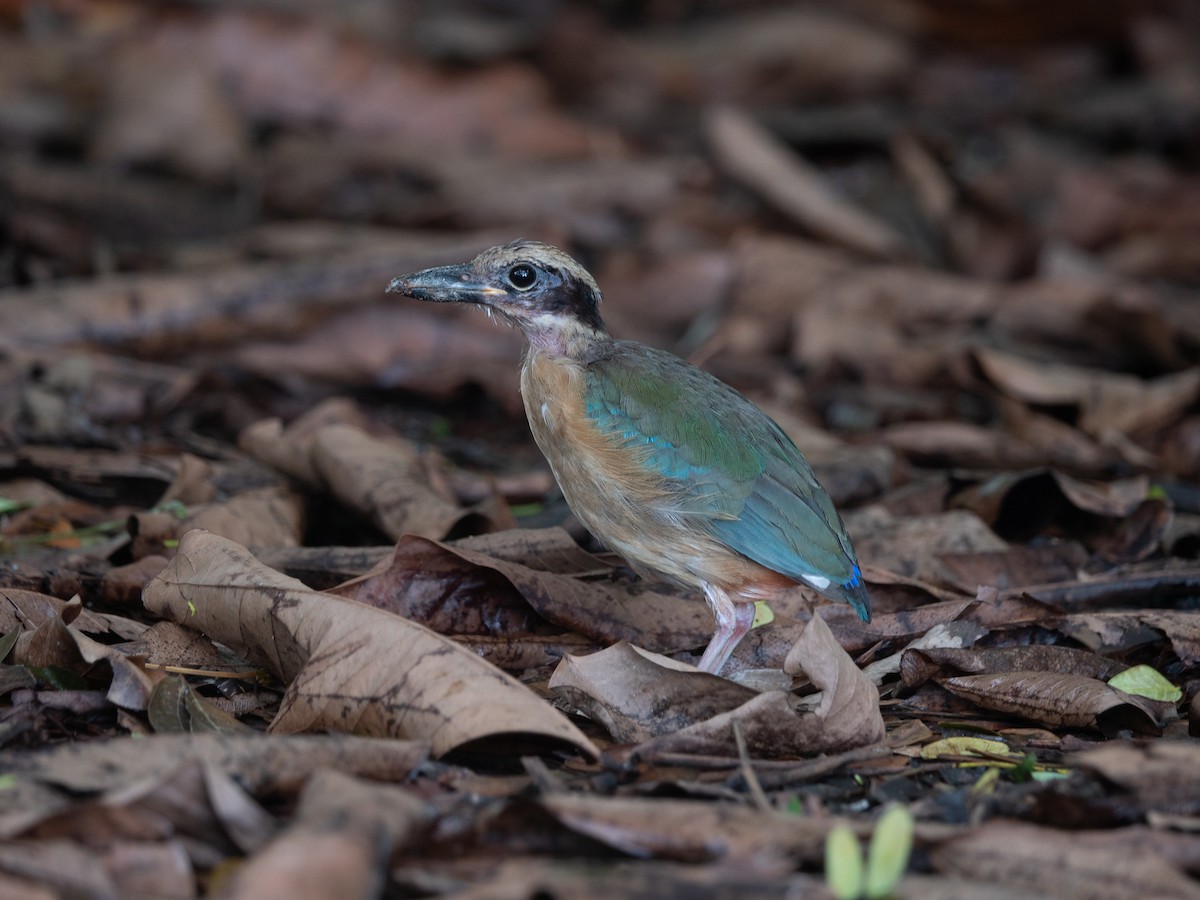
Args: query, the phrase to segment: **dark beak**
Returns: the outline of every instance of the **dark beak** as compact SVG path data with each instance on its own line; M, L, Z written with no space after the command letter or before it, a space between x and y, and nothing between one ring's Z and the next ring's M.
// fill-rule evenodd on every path
M477 275L470 265L452 265L431 268L395 278L388 285L386 292L399 293L419 300L439 302L460 302L489 305L492 299L504 296L505 290L477 281Z

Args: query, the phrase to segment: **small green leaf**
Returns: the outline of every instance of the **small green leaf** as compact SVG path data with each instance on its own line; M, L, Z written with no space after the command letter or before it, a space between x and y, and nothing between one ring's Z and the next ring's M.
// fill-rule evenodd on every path
M755 602L755 614L751 628L755 628L772 623L775 619L773 611L766 601L759 601Z
M18 782L17 776L12 773L6 773L0 776L0 791L13 789L17 786Z
M187 608L189 612L189 615L194 617L197 613L197 609L194 601L189 599L187 602Z
M6 514L22 510L32 505L23 501L19 501L4 497L0 497L0 515Z
M825 851L826 883L837 900L854 900L862 896L864 880L864 869L862 849L854 832L846 824L838 824L833 827L827 835Z
M1015 760L1022 758L1020 754L1010 749L1006 743L997 739L969 736L955 736L934 741L921 748L920 757L924 760L937 760L946 756L961 757L979 756L987 758L1006 757Z
M188 508L183 502L177 499L173 499L154 506L151 511L170 514L181 520L186 519L188 515Z
M1000 777L1000 767L988 767L970 788L970 793L977 796L988 796L994 794Z
M1151 484L1148 488L1146 494L1146 499L1169 500L1168 495L1164 487L1159 484Z
M1033 753L1026 753L1019 763L1010 770L1009 774L1013 781L1017 783L1022 783L1029 780L1036 768L1037 760Z
M510 505L509 509L513 516L518 519L531 517L540 513L544 510L544 504L537 502L530 502L528 503L516 504Z
M57 666L39 666L37 667L29 667L29 671L39 682L57 690L85 690L89 688L88 682L80 675L72 670Z
M1158 701L1177 702L1182 698L1182 691L1171 683L1160 673L1152 667L1145 665L1136 665L1114 676L1107 682L1111 686L1127 693Z
M1057 770L1036 770L1032 772L1030 777L1032 781L1040 783L1053 781L1069 777L1069 772Z
M887 897L893 892L907 868L912 848L914 827L913 817L906 807L892 804L884 812L876 826L870 843L865 882L865 896L873 899Z

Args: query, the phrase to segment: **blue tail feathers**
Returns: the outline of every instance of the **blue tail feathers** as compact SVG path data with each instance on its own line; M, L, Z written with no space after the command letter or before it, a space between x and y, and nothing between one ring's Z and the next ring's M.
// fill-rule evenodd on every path
M859 566L855 564L852 570L852 577L841 585L845 598L855 610L864 622L871 622L870 600L867 594Z

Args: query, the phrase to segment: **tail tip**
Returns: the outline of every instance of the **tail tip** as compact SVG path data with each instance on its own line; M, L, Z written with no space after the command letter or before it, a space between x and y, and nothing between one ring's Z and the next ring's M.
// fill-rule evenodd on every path
M871 615L870 600L867 594L860 567L856 563L852 569L852 577L842 584L847 600L857 613L862 621L867 623L871 622Z

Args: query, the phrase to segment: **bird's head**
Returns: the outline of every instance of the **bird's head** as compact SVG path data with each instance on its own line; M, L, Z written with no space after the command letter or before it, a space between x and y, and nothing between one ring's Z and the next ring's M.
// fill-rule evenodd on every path
M578 262L556 247L535 241L521 240L485 250L468 263L430 268L393 279L386 290L422 300L466 303L479 306L522 330L535 348L555 350L564 354L581 341L585 343L606 337L607 333L599 313L601 294L592 276Z

